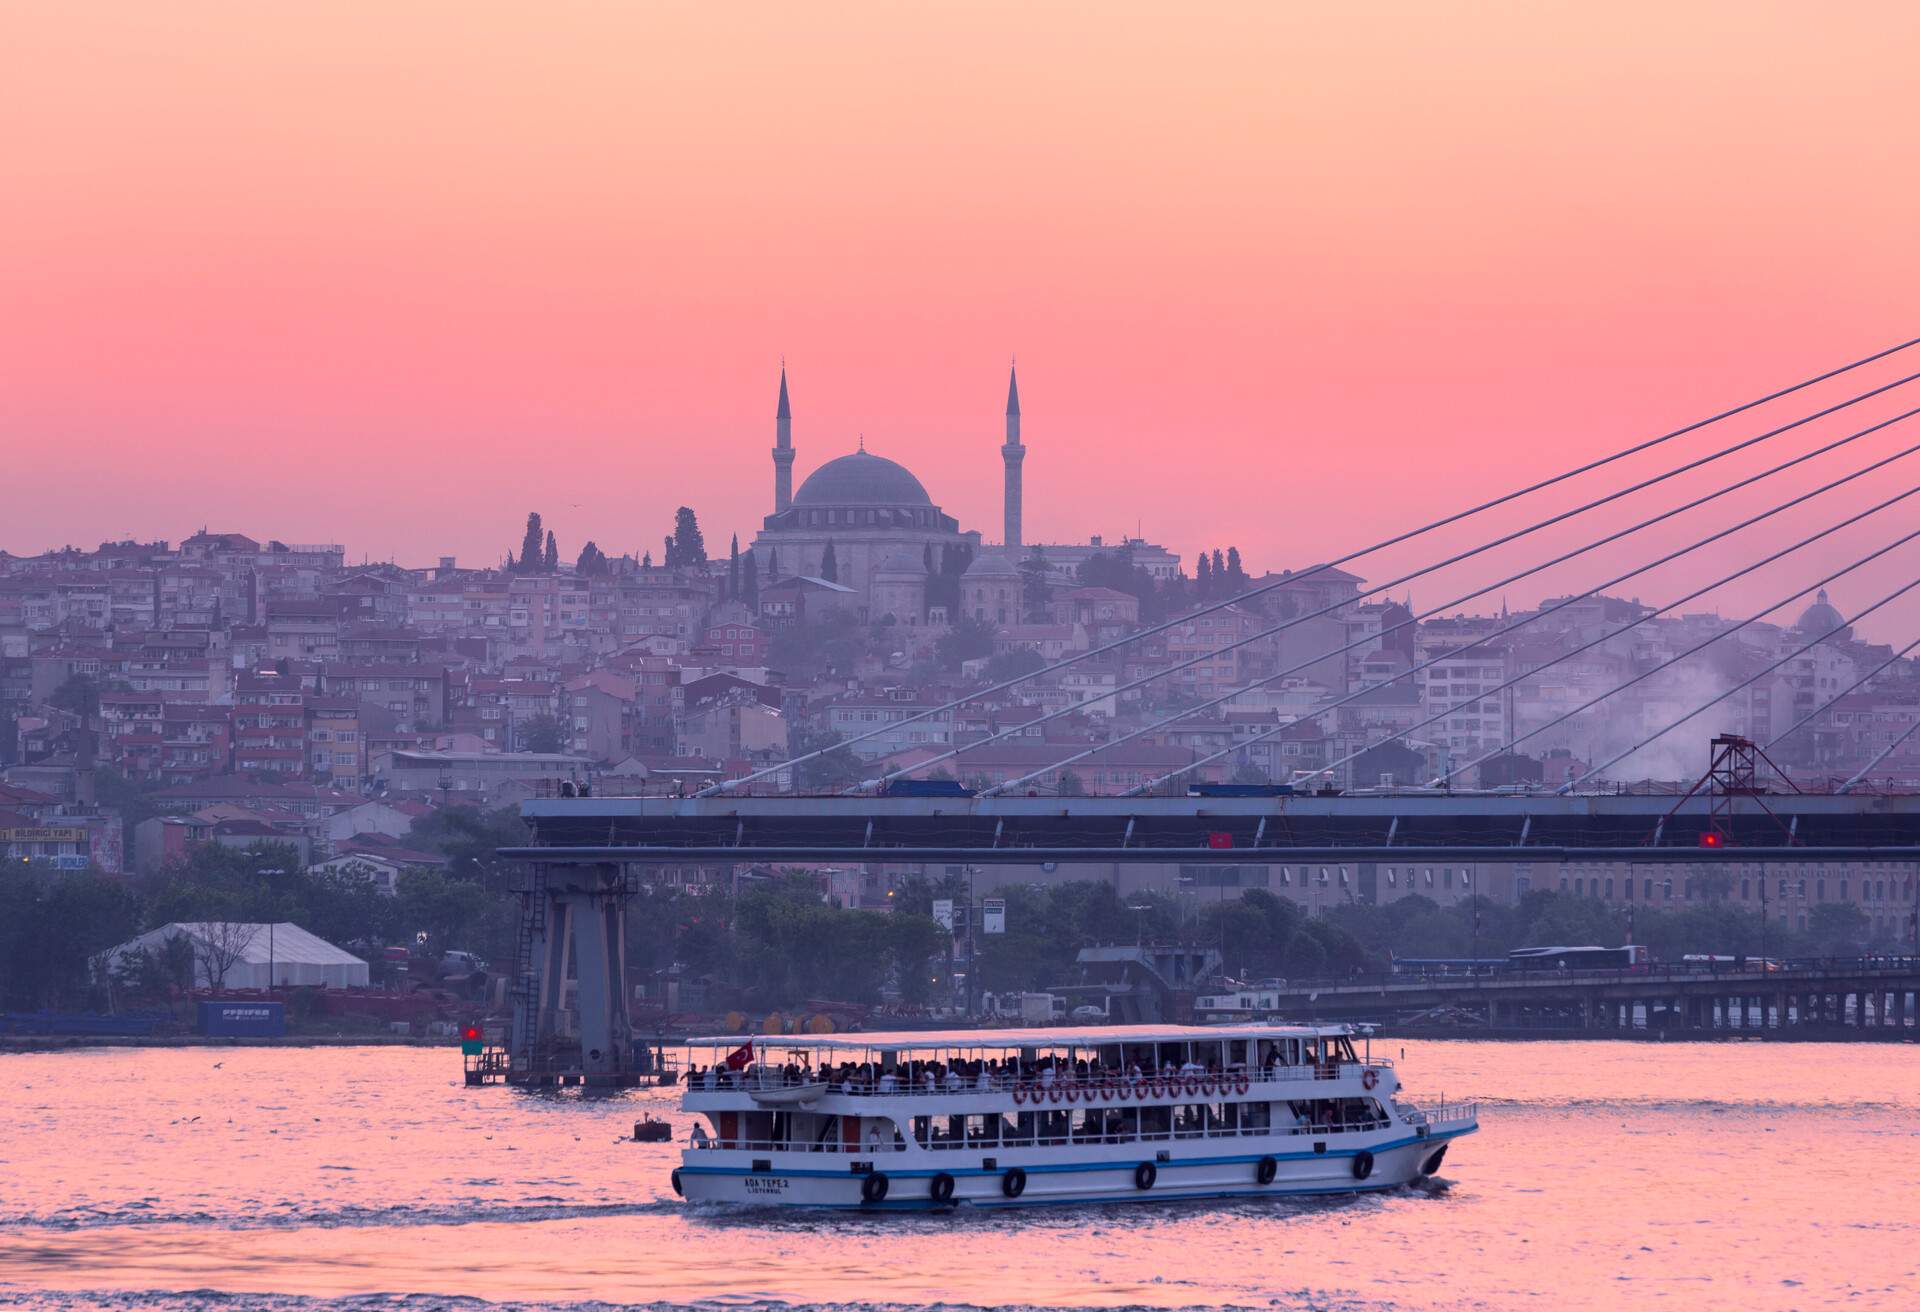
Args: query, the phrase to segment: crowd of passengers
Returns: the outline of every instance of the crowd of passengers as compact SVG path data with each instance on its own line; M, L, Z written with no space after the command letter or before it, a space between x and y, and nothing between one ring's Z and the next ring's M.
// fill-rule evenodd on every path
M1154 1139L1359 1131L1382 1128L1387 1122L1382 1105L1370 1098L1288 1100L1276 1126L1273 1104L1261 1101L1025 1111L1009 1115L914 1116L908 1123L915 1143L932 1150L1105 1143L1114 1144ZM769 1146L813 1152L842 1150L838 1117L800 1117L784 1112L767 1113L767 1128L759 1132ZM867 1120L866 1151L883 1151L882 1118ZM696 1123L691 1134L694 1145L728 1147L728 1141L710 1139L705 1127ZM891 1148L901 1150L908 1146L898 1126L890 1127Z
M1152 1079L1251 1079L1256 1072L1243 1063L1197 1062L1189 1058L1177 1064L1163 1055L1156 1072L1154 1052L1145 1050L1124 1059L1125 1067L1083 1059L1071 1060L1050 1056L1028 1064L1015 1057L1000 1059L907 1060L889 1069L871 1062L829 1064L815 1072L806 1053L783 1065L757 1063L733 1070L720 1063L705 1068L690 1066L688 1084L706 1088L793 1086L825 1082L834 1092L889 1094L916 1091L925 1093L983 1091L1020 1085L1044 1091L1059 1086L1086 1088L1110 1087L1123 1082L1138 1086ZM1278 1079L1286 1067L1278 1044L1260 1068L1269 1078ZM1329 1060L1353 1060L1351 1053L1329 1055Z

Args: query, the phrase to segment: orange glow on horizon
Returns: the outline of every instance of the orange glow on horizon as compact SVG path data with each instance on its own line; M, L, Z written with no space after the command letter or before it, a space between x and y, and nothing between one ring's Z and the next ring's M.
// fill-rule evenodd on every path
M678 503L698 509L711 548L749 537L768 507L777 362L791 367L798 479L856 442L909 465L962 525L998 533L1000 418L1009 356L1021 361L1028 538L1059 541L1143 531L1183 553L1236 543L1255 567L1297 567L1916 333L1919 121L1908 109L1920 10L1886 3L1823 11L1756 6L1378 5L1360 12L1245 3L1198 11L1145 5L526 9L490 5L274 6L185 1L12 8L0 17L0 358L11 499L0 547L19 553L125 535L179 539L201 526L348 545L354 557L496 562L538 508L571 558L583 543L656 554ZM1909 565L1892 566L1840 596L1862 605ZM1423 555L1411 550L1355 569L1378 581Z

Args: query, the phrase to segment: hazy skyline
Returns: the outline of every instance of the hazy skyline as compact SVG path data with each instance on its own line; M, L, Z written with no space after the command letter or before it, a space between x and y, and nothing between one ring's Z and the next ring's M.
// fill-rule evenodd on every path
M695 506L714 548L767 513L777 365L792 369L798 477L857 443L908 464L962 525L998 535L999 425L1009 356L1021 363L1029 539L1144 532L1183 553L1235 542L1253 565L1297 566L1913 334L1916 121L1883 111L1904 98L1920 13L1887 4L1821 14L1788 7L1375 6L1359 13L1252 4L1181 15L1122 5L933 13L881 5L719 11L177 5L10 8L0 16L0 184L14 200L0 210L0 422L18 487L0 547L17 552L211 528L348 543L354 556L495 563L538 508L570 558L589 537L609 552L657 550L676 504ZM1863 603L1911 566L1844 590Z

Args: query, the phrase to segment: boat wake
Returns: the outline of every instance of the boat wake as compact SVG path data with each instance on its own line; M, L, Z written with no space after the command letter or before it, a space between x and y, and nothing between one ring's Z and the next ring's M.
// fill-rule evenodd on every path
M226 1230L428 1226L494 1223L532 1223L655 1214L680 1210L681 1205L671 1200L630 1203L575 1203L537 1198L519 1201L466 1200L442 1204L368 1205L318 1208L296 1203L239 1212L163 1210L145 1200L108 1207L78 1206L40 1214L0 1215L0 1228L13 1229L29 1227L65 1231L113 1227L211 1226Z

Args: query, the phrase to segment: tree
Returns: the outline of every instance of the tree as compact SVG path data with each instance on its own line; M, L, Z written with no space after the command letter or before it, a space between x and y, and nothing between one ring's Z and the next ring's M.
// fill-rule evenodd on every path
M575 568L576 574L585 577L603 576L610 572L609 560L591 539L583 547L577 560Z
M557 571L559 559L557 542L554 534L550 529L546 535L544 548L543 565L545 572L552 573Z
M1234 595L1247 590L1248 578L1242 564L1242 560L1237 547L1229 546L1226 556L1226 570L1227 590Z
M48 704L78 716L84 721L90 721L99 713L100 691L97 681L90 675L83 673L76 673L67 677L48 697Z
M682 505L676 512L673 532L666 540L666 554L663 563L669 567L691 567L705 564L708 558L703 539L694 510Z
M779 569L777 553L777 548L770 548L768 555L767 578L770 583L778 579Z
M867 765L849 748L843 745L840 736L828 732L795 728L790 749L797 763L794 768L794 784L801 791L823 791L841 789L862 781L868 774ZM798 761L799 757L821 750L822 755L810 760Z
M1202 601L1210 599L1213 594L1214 588L1212 567L1208 555L1203 551L1197 560L1195 581L1196 591Z
M1044 657L1035 648L1022 646L991 656L983 667L983 676L989 683L999 683L1038 670L1046 664Z
M739 542L737 532L731 540L726 587L726 600L740 600L743 580L742 581Z
M1032 554L1019 564L1022 581L1022 607L1028 622L1043 623L1047 621L1050 601L1049 572L1043 553L1036 545Z
M563 719L551 713L539 713L518 722L516 735L519 750L535 752L554 753L565 751L570 742L569 727Z
M243 959L260 931L259 924L225 920L198 922L194 930L194 948L197 971L205 988L215 989L227 987L227 973Z
M539 512L529 512L519 556L519 569L536 572L541 566L544 556L544 536Z
M1058 777L1055 792L1059 797L1080 797L1085 795L1085 787L1081 776L1072 770L1062 770Z
M1224 591L1227 578L1227 570L1222 551L1217 547L1212 550L1211 561L1213 580L1216 591Z
M745 557L742 566L742 584L743 592L742 599L749 609L757 613L759 608L759 595L758 572L755 553L750 550Z
M940 667L956 672L965 661L987 657L992 655L995 627L981 620L962 619L935 641L935 658Z
M838 582L838 569L834 541L830 538L826 541L823 552L820 578L828 582Z

